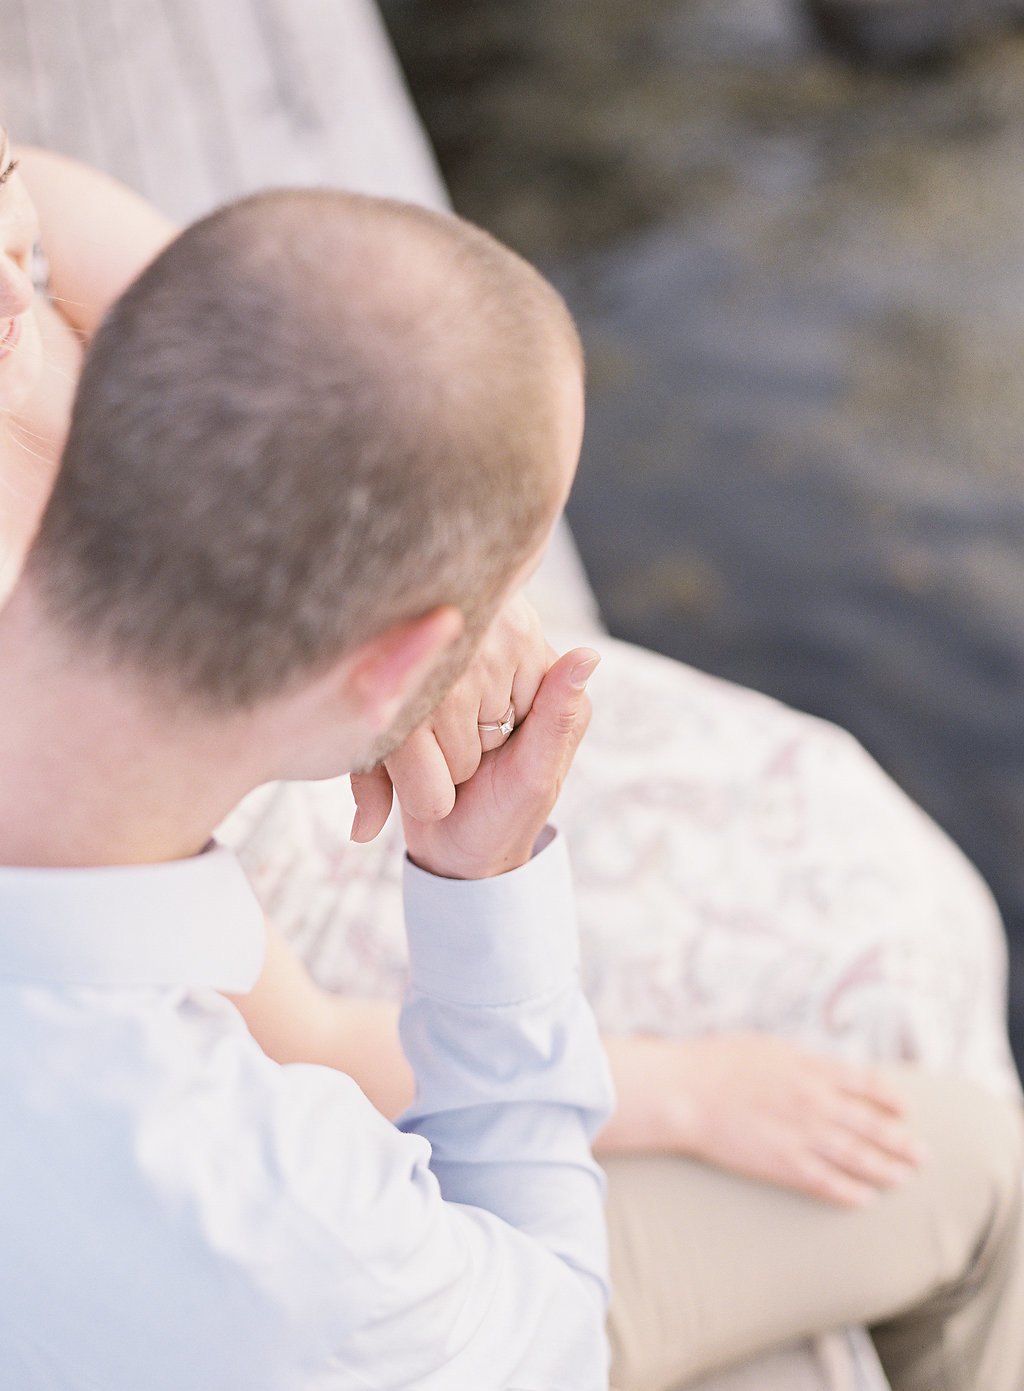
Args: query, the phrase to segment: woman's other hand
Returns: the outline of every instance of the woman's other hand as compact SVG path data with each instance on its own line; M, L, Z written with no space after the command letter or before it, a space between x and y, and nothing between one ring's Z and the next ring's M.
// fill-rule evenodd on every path
M904 1107L898 1094L874 1071L809 1051L781 1038L759 1033L733 1033L681 1040L635 1036L606 1039L619 1097L619 1110L598 1140L598 1151L683 1153L750 1177L850 1207L863 1206L882 1190L903 1182L926 1158L925 1150L903 1119Z

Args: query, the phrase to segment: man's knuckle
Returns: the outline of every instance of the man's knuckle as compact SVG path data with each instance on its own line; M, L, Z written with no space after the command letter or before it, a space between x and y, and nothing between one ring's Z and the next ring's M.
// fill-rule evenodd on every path
M562 737L570 737L577 729L577 714L573 712L563 710L556 713L553 720L553 726L556 733Z

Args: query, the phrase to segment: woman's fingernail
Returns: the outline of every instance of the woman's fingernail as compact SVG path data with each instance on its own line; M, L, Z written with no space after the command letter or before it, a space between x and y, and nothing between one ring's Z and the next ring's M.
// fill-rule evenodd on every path
M578 689L584 689L589 679L598 665L601 659L600 655L595 653L593 656L575 665L570 674L570 683Z

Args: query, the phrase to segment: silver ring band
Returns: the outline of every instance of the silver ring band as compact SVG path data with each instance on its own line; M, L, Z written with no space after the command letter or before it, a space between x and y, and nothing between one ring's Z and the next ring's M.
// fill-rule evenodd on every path
M478 729L482 732L491 732L500 733L505 739L509 736L515 727L515 707L511 701L501 721L494 723L478 722Z

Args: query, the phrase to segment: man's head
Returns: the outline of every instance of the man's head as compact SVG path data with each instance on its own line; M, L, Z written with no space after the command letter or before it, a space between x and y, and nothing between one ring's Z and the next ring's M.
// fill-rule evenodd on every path
M445 607L458 611L471 638L480 633L512 580L535 558L566 495L578 447L581 358L575 330L559 296L536 271L476 227L422 209L338 192L299 191L264 194L221 210L188 230L157 259L115 307L89 348L60 474L26 570L48 616L82 648L166 691L214 710L241 709L295 687L376 637Z

